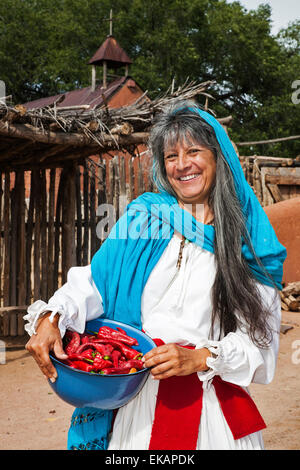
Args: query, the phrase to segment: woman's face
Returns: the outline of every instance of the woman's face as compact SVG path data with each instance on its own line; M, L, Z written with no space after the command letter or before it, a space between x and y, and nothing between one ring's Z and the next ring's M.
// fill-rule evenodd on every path
M184 140L172 145L166 147L164 153L164 158L166 173L169 182L176 194L179 203L188 204L203 204L207 203L210 192L214 183L216 172L216 164L214 154L206 147L200 144L190 140Z

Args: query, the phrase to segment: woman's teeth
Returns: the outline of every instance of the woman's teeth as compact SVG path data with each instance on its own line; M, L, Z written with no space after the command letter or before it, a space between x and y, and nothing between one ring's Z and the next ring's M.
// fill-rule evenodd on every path
M187 181L195 178L199 176L199 174L191 174L193 175L189 175L182 177L179 178L180 181Z

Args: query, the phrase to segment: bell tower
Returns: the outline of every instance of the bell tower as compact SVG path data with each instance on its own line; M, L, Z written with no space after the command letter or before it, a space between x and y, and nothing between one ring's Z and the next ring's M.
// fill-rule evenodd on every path
M97 72L96 66L102 66L102 85L105 90L108 84L108 74L107 72L108 68L115 70L125 66L125 77L128 73L129 66L132 62L125 51L120 46L115 38L112 33L112 10L110 10L110 33L106 39L100 47L95 53L88 63L92 66L92 82L91 87L94 92L96 88Z

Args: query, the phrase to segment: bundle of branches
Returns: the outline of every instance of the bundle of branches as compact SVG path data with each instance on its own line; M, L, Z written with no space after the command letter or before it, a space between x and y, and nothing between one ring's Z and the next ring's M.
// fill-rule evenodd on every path
M282 289L280 293L281 299L281 305L283 310L288 311L300 311L300 281L289 283Z
M136 102L131 105L115 109L109 108L105 102L101 107L91 110L89 105L63 107L64 95L58 100L50 106L27 110L25 105L17 105L13 107L4 104L0 104L0 122L5 123L9 126L20 124L25 124L36 129L40 132L60 132L82 134L102 146L108 137L114 140L117 135L125 136L138 132L147 132L155 116L165 105L170 104L175 100L182 99L193 99L200 94L208 100L208 98L215 99L205 90L215 82L209 81L198 84L194 82L187 83L173 91L172 86L161 96L152 101L147 98L147 91ZM206 109L213 113L211 109Z

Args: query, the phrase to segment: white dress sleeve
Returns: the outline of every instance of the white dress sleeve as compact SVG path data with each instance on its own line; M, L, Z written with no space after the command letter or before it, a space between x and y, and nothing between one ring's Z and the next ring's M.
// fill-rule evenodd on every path
M271 287L257 283L262 299L270 309L272 313L269 323L272 329L273 339L267 348L260 348L253 343L246 331L240 329L235 332L231 332L219 341L205 340L196 345L196 348L206 347L211 351L214 356L207 358L207 365L210 369L204 372L198 372L198 376L201 381L206 382L206 386L215 375L219 375L223 380L240 386L247 387L252 383L267 384L272 381L275 373L279 347L280 328L281 316L281 305L280 296L277 290Z
M68 272L67 281L62 287L57 290L47 303L41 300L35 301L27 310L28 313L23 318L29 322L25 325L25 329L29 335L36 334L35 328L38 320L45 313L51 311L49 319L52 322L57 312L60 316L58 325L62 337L64 336L66 329L74 330L80 333L84 332L86 320L87 321L97 318L103 314L103 306L101 296L92 278L90 265L82 267L72 267Z

